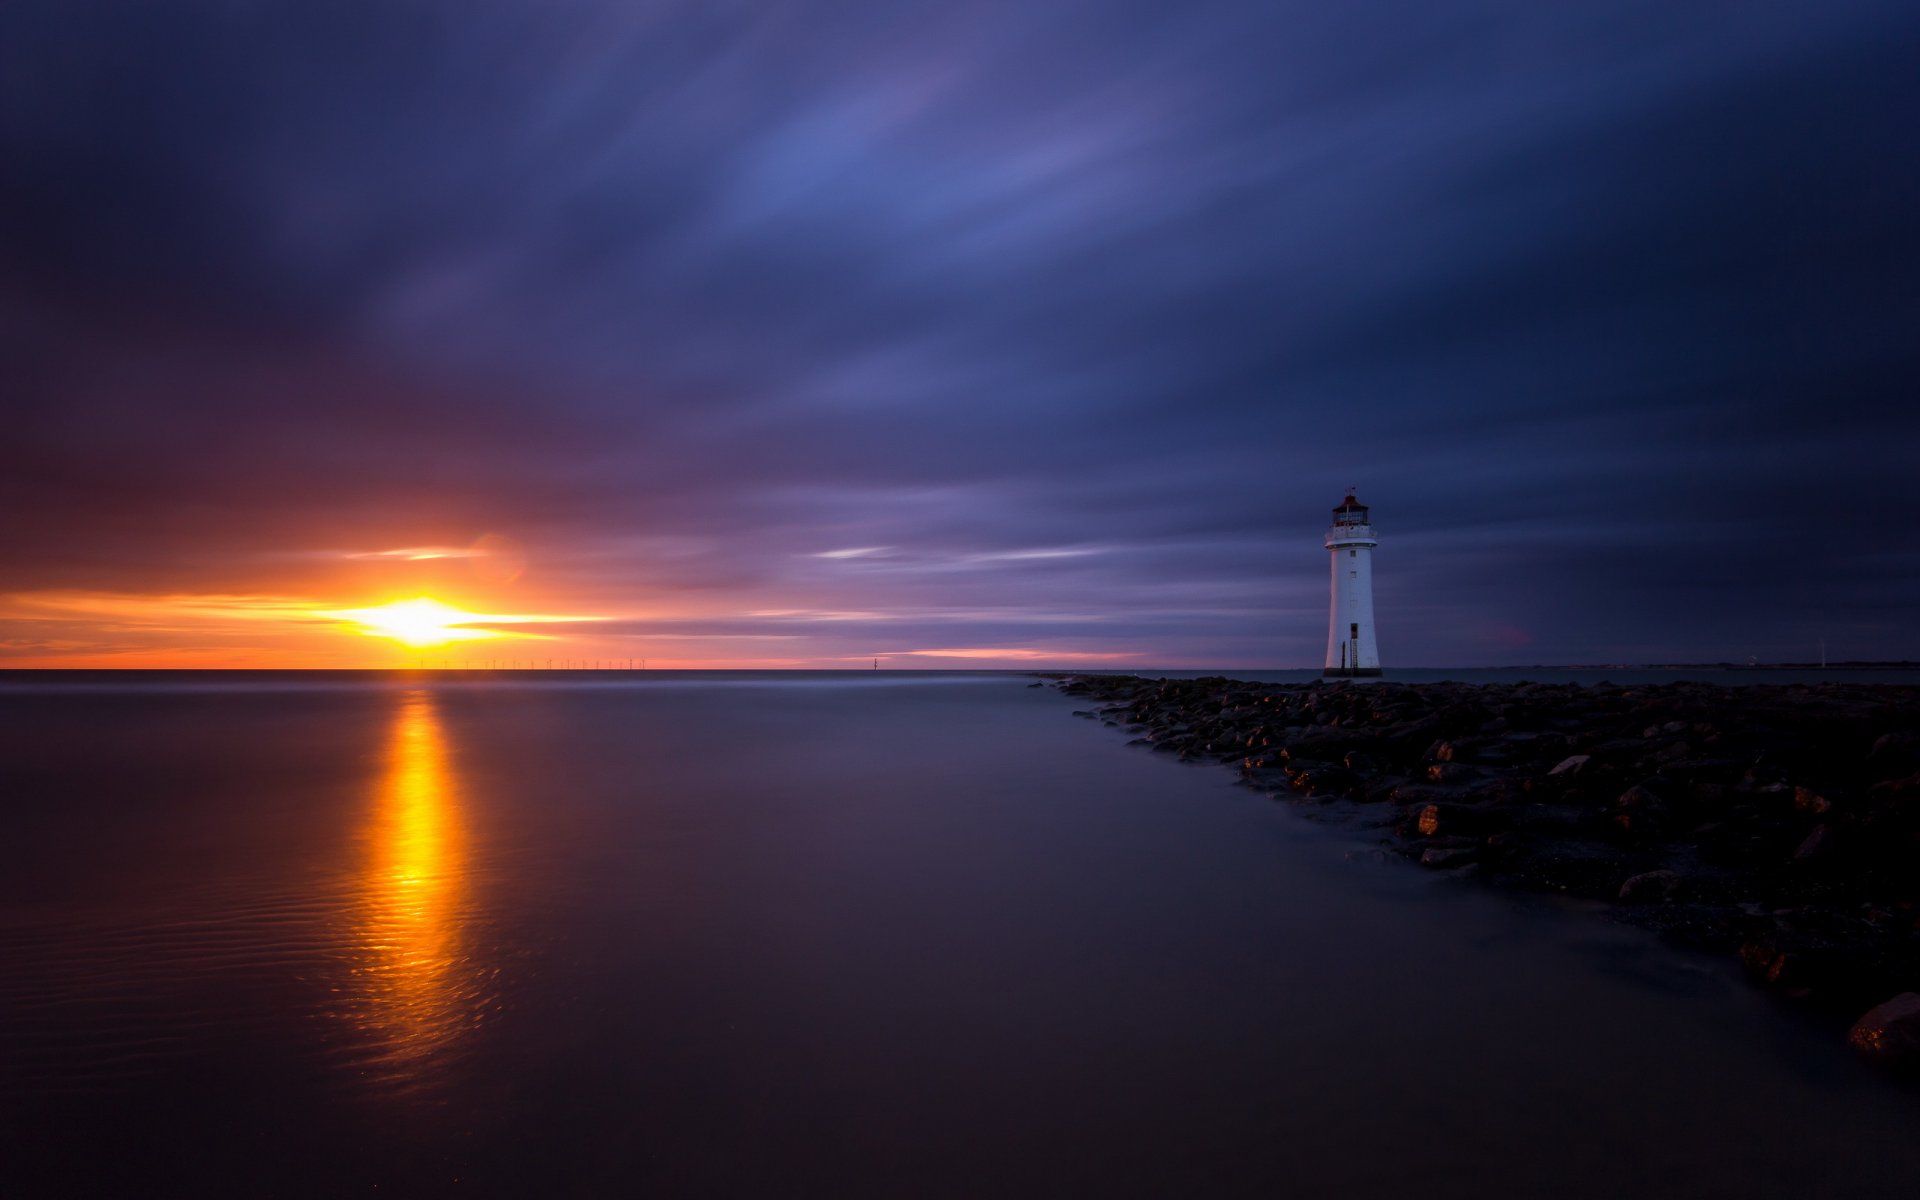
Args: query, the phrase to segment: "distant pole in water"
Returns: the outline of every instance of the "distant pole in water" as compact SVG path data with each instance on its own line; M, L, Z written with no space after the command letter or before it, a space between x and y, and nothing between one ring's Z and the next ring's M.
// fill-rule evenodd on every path
M1329 632L1323 676L1344 678L1381 676L1381 670L1375 630L1371 584L1371 551L1377 544L1367 506L1360 504L1350 489L1340 506L1333 510L1333 522L1325 536L1325 548L1330 552L1331 566Z
M876 656L873 660L873 670L877 672L878 666L878 660Z

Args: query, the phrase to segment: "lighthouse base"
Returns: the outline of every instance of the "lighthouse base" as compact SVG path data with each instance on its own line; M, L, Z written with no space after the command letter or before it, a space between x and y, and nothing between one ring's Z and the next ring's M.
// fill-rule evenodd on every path
M1328 667L1323 670L1323 678L1347 678L1378 677L1382 676L1382 669L1378 667L1347 668L1339 667Z

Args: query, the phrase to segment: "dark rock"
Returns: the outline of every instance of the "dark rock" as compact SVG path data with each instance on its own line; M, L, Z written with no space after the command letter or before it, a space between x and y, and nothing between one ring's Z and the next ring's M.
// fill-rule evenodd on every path
M1652 760L1664 764L1687 759L1693 752L1692 747L1684 741L1676 741L1662 747L1651 755Z
M1425 803L1411 813L1415 826L1422 836L1431 837L1441 834L1477 834L1508 823L1509 817L1496 805L1469 803Z
M1630 877L1621 884L1618 897L1622 902L1659 902L1671 899L1680 887L1682 878L1673 870L1659 869Z
M1664 806L1661 798L1643 785L1636 785L1619 796L1615 802L1618 807L1628 809L1657 809Z
M1356 798L1372 803L1387 803L1393 801L1395 794L1402 788L1410 785L1410 781L1400 777L1386 776L1374 779L1365 784Z
M1443 847L1433 847L1423 851L1419 860L1422 866L1441 868L1450 868L1464 866L1474 861L1476 851L1470 847L1447 848Z
M1591 755L1579 754L1567 757L1550 770L1549 774L1554 776L1575 774L1583 770L1591 760Z
M1831 801L1824 796L1806 787L1795 787L1794 796L1794 806L1797 810L1819 814L1827 813L1832 807Z
M1703 758L1699 759L1682 759L1662 764L1661 775L1670 781L1697 785L1730 783L1739 778L1743 768L1738 762L1728 759Z
M1592 747L1590 752L1593 756L1620 759L1637 756L1647 749L1645 740L1636 738L1625 738L1604 741Z
M1322 796L1343 794L1356 788L1360 781L1354 773L1341 766L1326 764L1293 774L1292 783L1295 788L1313 796Z
M1867 756L1867 762L1877 775L1883 777L1908 773L1920 766L1920 736L1910 729L1884 734L1874 742Z
M1828 826L1820 823L1812 829L1794 852L1793 857L1794 861L1803 861L1813 857L1825 848L1828 838Z
M1466 802L1468 798L1465 789L1452 786L1418 782L1401 782L1393 788L1389 798L1398 803L1408 805L1438 802Z
M1879 1061L1909 1069L1920 1068L1920 993L1906 992L1882 1003L1864 1014L1851 1028L1847 1040L1855 1049Z
M1871 791L1877 796L1883 796L1890 799L1914 796L1920 793L1920 772L1904 778L1883 780L1872 785Z
M1613 814L1609 820L1610 825L1618 834L1634 838L1645 839L1656 835L1666 829L1666 821L1657 813L1644 810L1636 811L1628 810Z
M1738 952L1743 968L1757 980L1770 980L1776 977L1784 956L1780 950L1771 943L1755 941L1742 944Z

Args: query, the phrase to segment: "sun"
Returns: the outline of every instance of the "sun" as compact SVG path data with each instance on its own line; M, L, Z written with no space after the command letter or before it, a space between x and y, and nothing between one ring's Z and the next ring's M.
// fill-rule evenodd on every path
M329 611L322 615L357 624L359 633L367 636L388 638L414 648L427 648L458 641L485 640L504 636L494 631L470 627L472 622L487 620L487 615L467 612L427 597L421 597L368 608Z

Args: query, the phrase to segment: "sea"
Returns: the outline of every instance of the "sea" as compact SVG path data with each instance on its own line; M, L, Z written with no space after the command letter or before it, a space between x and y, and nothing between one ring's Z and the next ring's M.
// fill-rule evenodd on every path
M1214 767L1172 762L1071 711L1080 703L1017 673L446 672L6 673L0 690L0 1197L1407 1197L1911 1197L1920 1193L1920 1093L1853 1059L1835 1030L1748 986L1728 962L1675 950L1589 906L1492 892L1383 854L1372 835L1313 822ZM1621 670L1595 674L1624 684L1706 675ZM1727 683L1804 683L1772 672L1730 672ZM1889 672L1840 672L1843 680L1912 682Z

